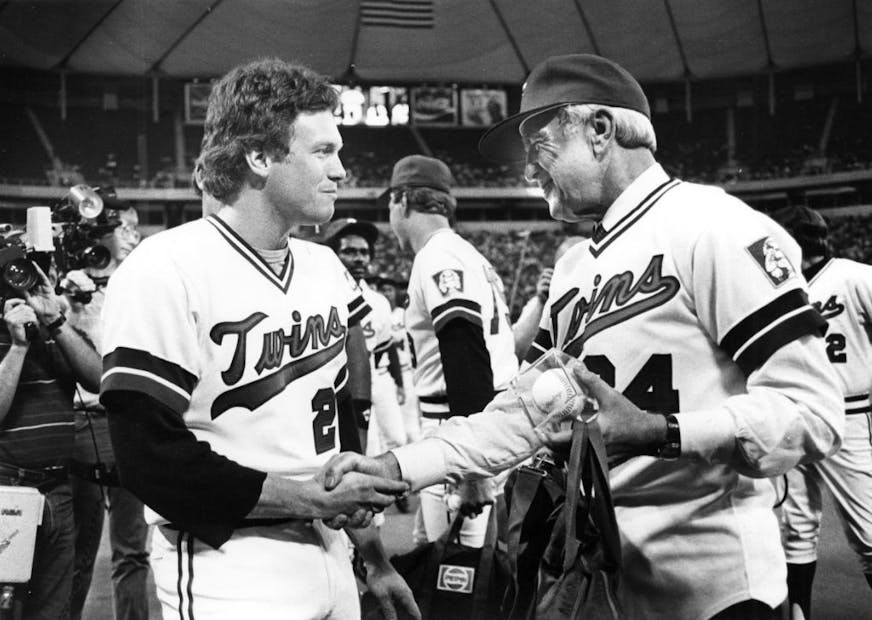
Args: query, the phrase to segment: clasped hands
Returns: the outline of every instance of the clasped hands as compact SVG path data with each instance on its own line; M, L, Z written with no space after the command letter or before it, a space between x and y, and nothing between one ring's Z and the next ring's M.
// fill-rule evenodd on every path
M401 480L398 466L390 453L373 458L352 452L343 452L332 457L314 477L313 482L320 488L315 500L321 503L319 512L324 523L334 529L367 527L371 523L373 516L408 494L409 484ZM392 459L394 464L393 469L383 463Z
M403 481L397 461L391 452L374 457L367 457L356 453L346 452L334 456L326 463L316 477L328 495L343 495L349 497L351 507L323 520L327 525L335 529L367 526L375 513L380 512L410 491L409 485ZM636 456L651 455L666 439L666 422L664 416L643 411L593 373L587 370L581 362L571 366L574 376L598 404L597 422L603 437L610 465L614 466ZM567 452L571 440L572 430L549 431L544 430L539 433L543 443L557 452Z

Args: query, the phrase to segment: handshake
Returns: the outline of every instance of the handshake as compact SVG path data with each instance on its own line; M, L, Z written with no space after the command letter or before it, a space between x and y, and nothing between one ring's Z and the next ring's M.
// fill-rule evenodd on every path
M311 500L312 516L323 520L325 524L334 529L367 527L375 514L380 512L410 492L409 484L401 480L401 473L395 458L389 452L376 457L368 457L352 452L345 452L333 456L309 483L314 486Z

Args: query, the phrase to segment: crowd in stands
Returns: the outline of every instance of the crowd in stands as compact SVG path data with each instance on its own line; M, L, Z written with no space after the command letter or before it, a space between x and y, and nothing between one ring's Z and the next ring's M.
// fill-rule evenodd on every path
M726 184L749 180L774 179L872 168L872 120L867 103L822 97L779 107L774 118L761 106L732 109L733 139L728 141L725 109L697 110L690 123L682 110L656 114L652 117L659 140L658 158L670 173L683 179ZM0 151L0 177L38 183L60 184L70 180L82 180L92 185L111 184L121 187L187 188L203 128L189 125L184 127L185 154L178 155L171 118L164 114L156 124L127 111L101 115L96 111L70 108L67 121L60 120L55 109L31 108L28 114L20 107L0 103L0 130L22 146L6 158ZM385 187L394 161L408 154L427 152L449 163L459 187L526 187L521 165L498 166L481 158L476 147L481 129L390 126L370 127L342 126L345 147L342 154L348 173L344 187ZM44 146L34 136L33 119L37 119L54 147L54 163L47 158ZM139 163L137 154L145 152L147 160ZM104 129L98 132L91 130L98 123ZM58 162L66 164L59 171Z
M460 234L480 250L496 269L503 281L512 321L516 320L525 303L535 294L538 277L545 267L553 267L555 250L567 236L578 233L566 231L516 231L501 233L479 230L471 232L464 232L462 222L458 228ZM828 218L831 248L834 256L846 258L872 264L872 215ZM380 235L373 264L373 275L389 275L400 280L407 279L411 269L411 255L401 251L392 235Z

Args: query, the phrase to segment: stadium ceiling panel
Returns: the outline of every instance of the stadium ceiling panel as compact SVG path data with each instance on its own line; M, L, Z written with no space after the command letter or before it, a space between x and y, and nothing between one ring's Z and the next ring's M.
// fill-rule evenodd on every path
M47 0L0 0L0 66L101 74L185 77L213 77L248 59L268 54L304 62L340 81L407 82L521 83L531 67L548 56L576 52L597 52L621 62L644 82L736 76L866 58L872 48L872 2L863 0Z

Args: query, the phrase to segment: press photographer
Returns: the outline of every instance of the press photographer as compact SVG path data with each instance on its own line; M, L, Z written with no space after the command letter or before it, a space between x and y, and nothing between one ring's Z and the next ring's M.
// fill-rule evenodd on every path
M101 359L95 350L66 320L64 310L67 305L45 272L53 272L58 240L53 238L49 209L36 207L28 212L28 229L25 234L9 234L0 238L0 294L3 314L0 323L0 485L36 487L46 498L42 522L37 531L31 582L17 594L23 601L24 618L66 618L68 613L73 571L74 533L71 486L68 471L73 452L74 430L73 397L76 381L91 390L98 390L101 371Z
M148 620L147 578L149 566L147 546L147 526L144 519L142 502L119 485L105 411L99 402L98 395L81 387L76 391L75 406L76 434L72 479L76 530L76 553L71 604L71 620L77 620L81 615L89 589L106 513L108 512L111 550L114 609L116 620ZM104 213L108 210L110 214L105 225L93 229L103 233L86 256L93 258L105 257L101 261L92 260L80 269L69 271L61 281L61 287L70 302L69 322L88 337L98 352L102 352L102 328L101 313L108 279L140 241L137 211L124 203L111 199L104 202Z

